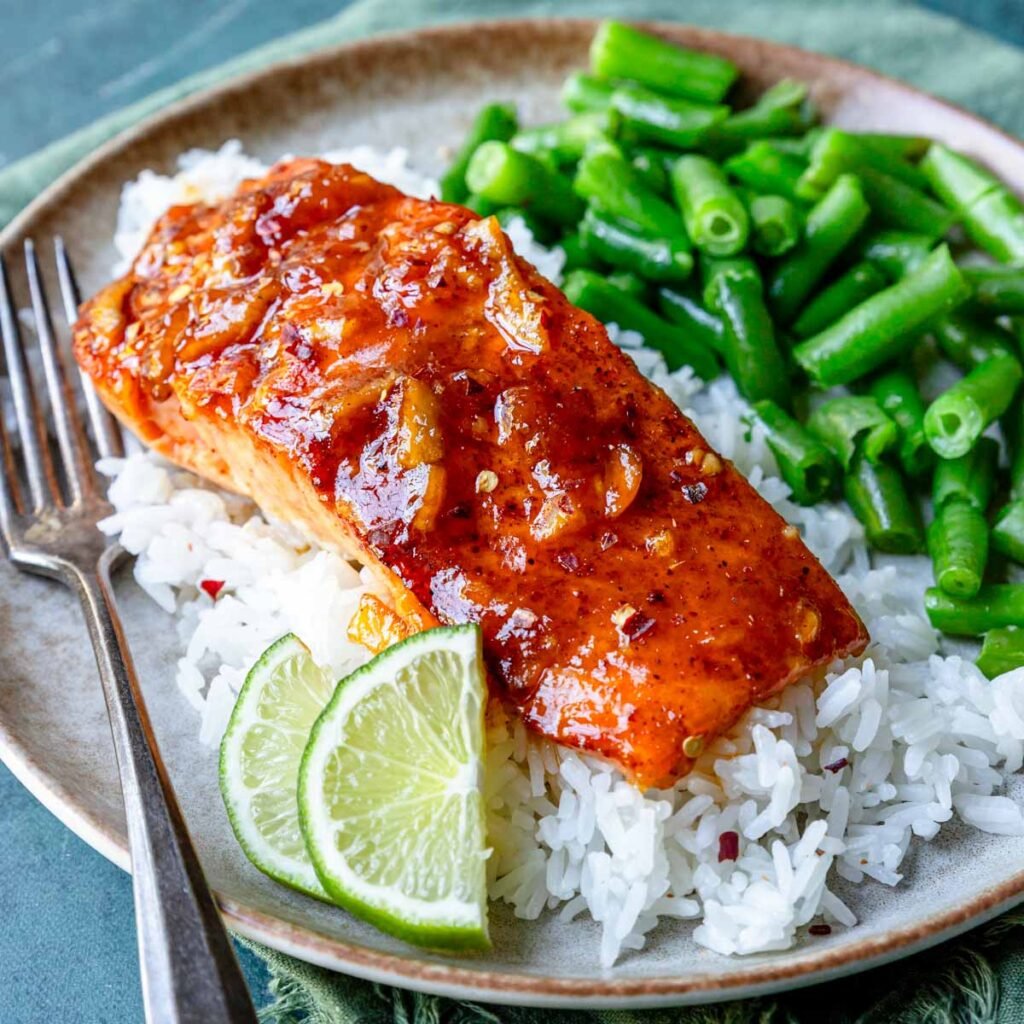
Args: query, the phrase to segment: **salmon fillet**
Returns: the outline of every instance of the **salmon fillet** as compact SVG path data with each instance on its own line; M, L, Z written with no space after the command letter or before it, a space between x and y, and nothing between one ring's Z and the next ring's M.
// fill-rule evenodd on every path
M173 207L160 219L130 272L84 304L75 332L75 355L110 409L146 443L176 463L256 500L269 514L297 525L319 543L372 566L411 628L470 621L481 624L492 684L531 730L611 760L639 785L667 785L689 769L702 744L728 729L745 710L816 667L864 649L866 630L836 585L798 537L727 461L719 457L664 393L642 377L597 321L577 308L514 252L496 222L457 206L410 198L350 167L298 159L279 165L220 204Z

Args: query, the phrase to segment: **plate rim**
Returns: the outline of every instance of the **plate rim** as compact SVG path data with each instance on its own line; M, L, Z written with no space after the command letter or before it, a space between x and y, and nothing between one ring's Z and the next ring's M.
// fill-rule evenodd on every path
M744 998L820 983L911 955L982 924L1024 900L1024 868L959 907L919 919L913 924L802 957L787 964L763 960L725 975L703 972L647 978L559 977L459 966L428 960L412 946L407 955L381 951L323 935L252 908L223 894L215 894L229 927L241 935L313 964L372 981L452 997L526 1006L597 1008L672 1006ZM126 148L206 107L297 68L335 64L343 58L405 45L476 40L482 32L563 30L592 31L601 19L557 17L481 19L391 31L315 49L253 69L201 89L158 110L120 132L66 170L0 230L1 253L40 216L59 206L78 181ZM848 60L765 39L676 22L641 20L633 24L701 47L747 47L780 53L812 67L862 80L870 79L966 120L1023 158L1024 144L998 126L960 106L886 74ZM0 718L0 759L43 806L91 847L125 871L131 870L125 838L79 807L62 783L34 759Z

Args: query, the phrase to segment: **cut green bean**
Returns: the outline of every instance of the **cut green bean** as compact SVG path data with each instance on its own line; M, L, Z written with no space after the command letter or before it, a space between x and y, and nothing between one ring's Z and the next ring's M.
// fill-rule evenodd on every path
M865 168L870 168L898 179L919 189L928 187L927 177L915 166L870 145L866 145L854 135L837 128L828 127L823 130L813 146L809 163L797 185L797 194L808 200L815 200L823 194L841 173L857 173Z
M995 488L995 478L998 459L998 444L993 439L984 437L968 452L956 459L940 460L936 466L932 484L933 507L938 510L952 501L965 501L982 513L986 512Z
M723 350L723 340L724 326L721 319L707 309L698 298L676 289L664 287L658 290L658 304L661 312L666 319L685 328L688 333L701 343L721 354Z
M604 323L616 323L619 327L636 331L642 335L647 345L661 352L671 370L689 364L698 376L708 381L718 375L718 365L714 352L696 342L677 326L669 323L599 275L587 270L581 269L569 273L562 288L571 302L585 310Z
M645 232L655 236L672 238L684 234L682 219L677 210L645 185L640 173L623 160L607 153L590 153L580 161L574 182L575 191L608 215L629 221Z
M927 151L932 142L928 137L874 132L870 133L852 133L861 144L880 150L890 157L912 161L920 159Z
M921 165L934 191L946 204L961 215L967 235L978 245L1003 262L1018 264L1024 263L1024 204L995 176L970 159L935 142L929 149Z
M602 265L599 259L585 247L578 230L564 235L558 244L565 255L563 274L567 274L574 270L581 269L599 269Z
M1024 500L1018 499L1009 502L999 512L992 527L991 534L991 543L994 550L1017 563L1024 563Z
M770 304L776 315L786 324L792 321L807 298L837 258L852 241L866 221L870 211L857 178L851 175L840 175L807 216L803 242L776 268L769 285Z
M933 626L943 632L954 635L979 636L993 629L1014 626L1019 627L1024 626L1024 584L983 584L976 595L968 599L958 598L945 593L940 588L929 588L925 594L925 609Z
M1024 630L1014 627L1003 627L990 630L985 634L980 653L975 663L987 678L993 679L1003 674L1024 666Z
M576 162L581 158L588 145L609 135L614 132L614 115L608 111L582 113L559 122L521 129L510 139L510 145L515 149L540 157L549 156L554 163L560 165Z
M753 404L754 411L765 430L766 442L776 458L782 478L790 488L794 500L803 505L815 504L829 496L835 489L841 474L839 466L831 452L811 433L774 402L765 400Z
M857 172L873 214L878 220L895 228L925 235L934 241L944 236L958 219L958 215L930 197L923 191L898 178L871 167L861 167Z
M628 137L683 149L691 148L699 144L713 127L723 122L729 114L729 107L696 103L689 100L664 96L638 85L622 84L612 94L612 107L622 120L623 129Z
M987 324L961 309L937 320L931 326L932 332L943 355L966 373L996 355L1015 355L1014 339L1000 327Z
M711 257L726 257L737 253L745 246L749 233L749 219L745 206L729 184L720 168L709 159L698 155L684 155L672 166L671 179L676 200L682 213L687 232L696 247Z
M713 54L685 49L620 22L609 20L600 24L593 38L590 49L591 70L602 79L630 79L666 94L716 104L723 98L738 75L738 69L731 61Z
M923 534L919 511L899 471L887 462L873 463L861 454L853 459L850 471L843 479L844 496L854 514L863 525L868 543L877 550L888 553L907 554L919 552L923 546Z
M461 204L476 213L481 217L486 217L494 215L505 208L477 194L470 194Z
M885 287L886 279L871 262L863 261L856 264L830 285L818 293L805 307L791 328L797 337L806 338L827 328L856 306Z
M647 281L632 272L626 271L618 271L606 275L605 280L630 297L646 305L649 297L649 286Z
M1024 314L1024 269L996 267L967 266L963 268L964 275L974 290L974 301L991 314Z
M751 402L770 399L783 406L788 405L790 398L789 372L776 341L773 324L765 303L761 278L753 262L746 259L720 260L705 260L702 266L705 284L705 303L723 321L723 353L727 367L741 394Z
M918 268L931 254L933 247L933 239L921 234L891 230L878 232L868 237L862 248L861 256L883 272L890 281L897 281Z
M612 95L615 89L614 83L607 82L582 72L572 72L563 83L560 99L565 107L575 113L597 112L606 111L610 108Z
M478 147L488 141L505 142L513 136L517 129L517 118L514 104L494 103L483 107L474 120L463 144L456 153L448 169L442 177L440 183L441 199L446 202L463 202L469 197L472 190L466 184L466 172L471 159Z
M677 155L669 151L659 150L653 147L630 147L629 163L640 174L648 188L659 195L668 196L670 191L669 167Z
M855 456L862 455L870 462L877 463L898 444L899 428L872 396L838 396L826 401L816 408L807 421L807 428L815 436L835 455L844 470L849 470Z
M535 216L527 209L516 207L502 207L493 212L503 229L507 230L510 223L516 220L520 220L530 232L534 239L544 245L553 244L557 236L557 231L553 229L551 224Z
M758 193L782 195L794 201L803 202L796 190L797 184L806 166L806 161L791 153L785 152L771 143L764 141L751 143L743 152L729 158L723 166L731 177Z
M580 234L584 245L599 258L610 265L632 272L647 280L659 283L677 283L686 280L691 274L694 263L688 240L681 235L670 238L658 238L645 235L628 223L609 216L589 206L580 225Z
M722 144L731 146L765 138L801 135L811 127L815 119L814 110L807 101L808 89L806 84L792 79L783 79L764 92L752 107L735 112L714 129L712 136L716 147Z
M503 206L521 206L529 208L532 213L558 224L570 226L578 221L583 211L583 204L575 194L570 183L531 155L515 150L505 142L491 141L480 145L471 158L466 173L466 181L472 192Z
M803 230L803 219L795 204L783 196L748 193L743 196L750 220L752 236L752 248L760 254L771 257L778 257L792 250L800 241Z
M927 542L937 586L945 593L963 598L975 597L981 586L988 557L989 535L986 519L970 502L955 498L939 508L927 531Z
M1014 356L996 355L978 366L932 402L925 413L924 426L929 443L940 458L949 459L963 455L973 447L989 424L1002 415L1013 399L1024 376L1019 362Z
M935 317L948 313L968 297L970 290L944 244L934 251L917 269L895 284L864 301L827 329L801 342L794 350L795 359L817 385L827 387L849 383L862 377L903 352L914 342L916 330Z
M912 478L920 477L934 462L934 457L924 432L923 421L925 406L914 380L910 373L902 369L892 369L875 378L870 384L869 393L899 428L898 458L905 472Z

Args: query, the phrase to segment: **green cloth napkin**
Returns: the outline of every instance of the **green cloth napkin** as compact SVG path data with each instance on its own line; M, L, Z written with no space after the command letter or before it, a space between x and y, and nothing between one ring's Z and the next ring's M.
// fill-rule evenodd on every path
M253 51L218 68L198 74L104 118L0 172L0 225L6 223L50 181L107 139L170 102L232 75L324 46L382 31L409 29L427 23L502 16L609 16L676 20L789 42L868 64L972 109L1024 137L1024 52L960 24L896 0L554 0L359 0L335 18ZM1024 911L1018 910L951 943L861 976L774 997L667 1011L562 1012L479 1006L382 987L326 971L242 940L268 964L273 1001L261 1014L264 1021L279 1024L617 1024L682 1024L800 1022L819 1024L1024 1023Z

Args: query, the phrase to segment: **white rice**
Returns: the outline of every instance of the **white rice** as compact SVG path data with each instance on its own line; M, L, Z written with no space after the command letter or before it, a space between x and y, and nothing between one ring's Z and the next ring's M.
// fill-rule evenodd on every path
M670 375L659 353L643 348L640 336L609 325L611 335L791 524L839 582L868 625L873 642L862 657L835 664L822 678L788 687L771 707L753 709L731 734L710 745L692 773L670 790L640 793L609 765L529 735L520 722L491 707L486 782L490 840L490 898L508 902L522 919L556 911L566 921L586 912L603 926L599 962L609 968L624 951L640 949L661 918L693 919L695 941L723 955L789 948L812 921L851 926L856 917L828 887L833 878L896 885L912 838L931 839L954 814L979 830L1024 836L1023 809L1000 792L1007 774L1020 770L1024 756L1024 669L987 681L971 662L939 653L939 638L923 614L922 595L932 580L927 558L869 558L860 526L843 505L800 506L791 502L761 431L744 423L745 406L728 378L704 385L686 368ZM289 630L299 634L323 665L341 677L364 660L367 652L346 640L345 627L369 579L340 558L306 543L289 526L270 522L248 501L220 492L148 453L104 463L116 512L101 527L136 555L135 578L152 598L177 617L183 649L176 677L206 743L217 744L245 672L268 643ZM263 168L232 141L216 153L188 152L173 178L147 173L125 187L116 240L122 259L130 260L152 221L169 203L221 196ZM361 149L330 153L416 195L432 195L436 185L408 168L405 151ZM557 281L564 256L538 247L521 221L509 229L517 250ZM199 585L209 579L225 584L214 601ZM721 857L735 844L736 860Z

